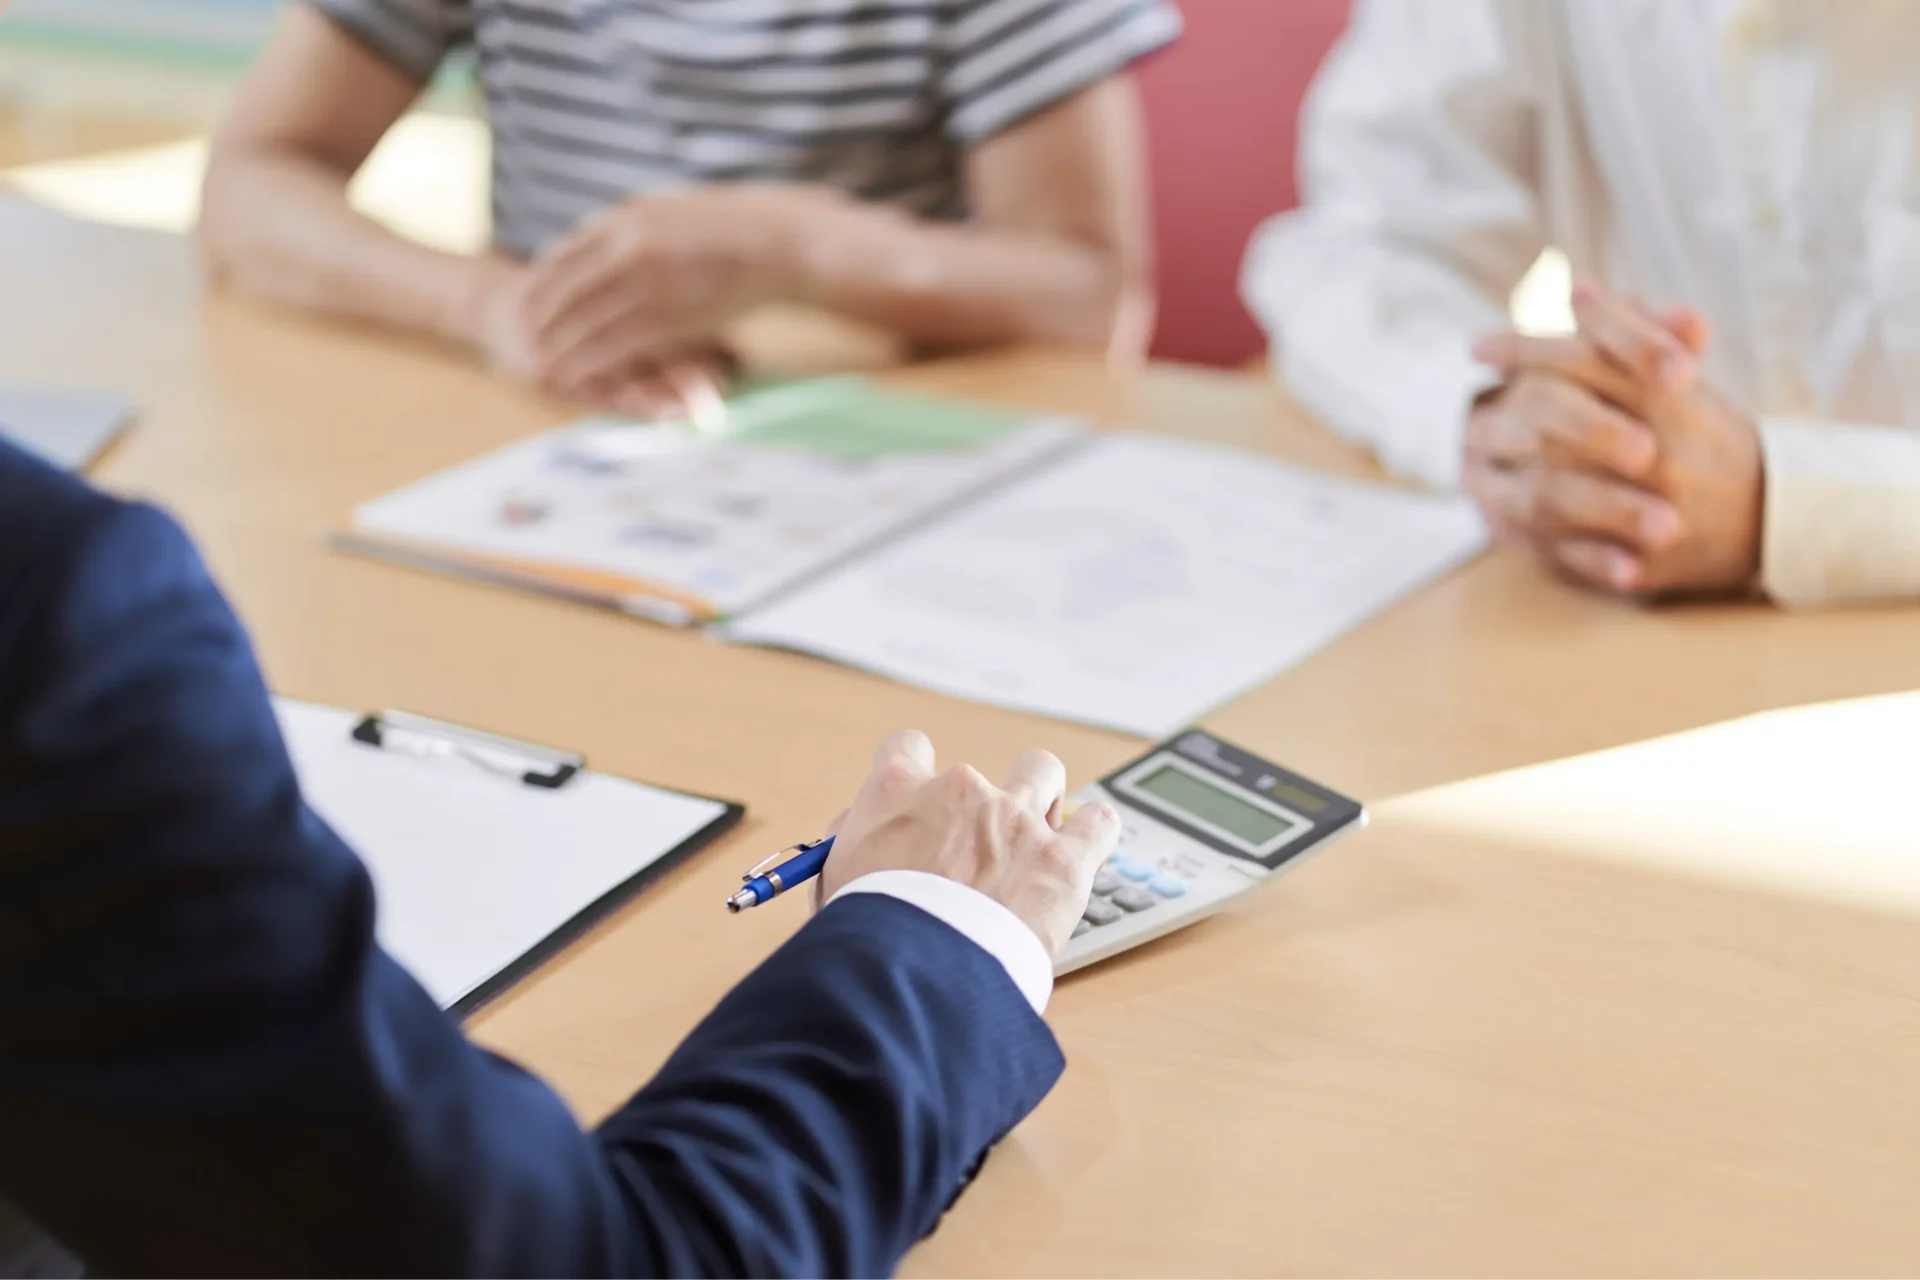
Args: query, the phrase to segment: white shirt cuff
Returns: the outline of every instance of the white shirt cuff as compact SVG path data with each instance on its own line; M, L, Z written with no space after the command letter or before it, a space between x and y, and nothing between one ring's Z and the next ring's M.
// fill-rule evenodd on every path
M1766 419L1761 424L1766 486L1761 571L1762 586L1770 597L1787 605L1813 605L1851 601L1920 597L1920 434L1904 428L1840 423Z
M912 870L888 870L864 874L841 888L830 901L855 893L875 893L893 897L917 907L955 929L996 958L1037 1014L1044 1013L1053 987L1053 963L1038 935L1007 907L971 887L932 873Z
M1307 409L1341 435L1371 449L1390 473L1443 490L1458 490L1462 481L1466 424L1476 398L1503 382L1500 373L1470 358L1463 335L1457 347L1416 356L1380 342L1373 347L1373 363L1356 363L1350 351L1367 350L1357 338L1342 351L1330 351L1321 339L1287 348L1276 344L1273 365L1278 381ZM1392 367L1392 377L1381 377L1382 367Z

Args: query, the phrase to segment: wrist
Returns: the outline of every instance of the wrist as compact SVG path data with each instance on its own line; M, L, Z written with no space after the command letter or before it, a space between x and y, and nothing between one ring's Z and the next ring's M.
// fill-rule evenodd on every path
M775 221L779 232L766 238L768 277L776 281L779 297L784 301L817 306L829 306L831 282L845 274L840 264L846 255L850 229L857 229L861 207L855 199L833 188L798 186L783 190L783 206Z
M459 259L440 294L432 323L435 331L440 337L475 351L491 352L498 313L504 297L518 286L527 268L525 264L498 254L488 253L479 256Z
M1037 1014L1044 1014L1052 990L1055 947L1032 924L1006 904L979 889L931 871L892 869L861 874L832 894L828 904L849 895L878 894L906 902L957 931L997 960Z

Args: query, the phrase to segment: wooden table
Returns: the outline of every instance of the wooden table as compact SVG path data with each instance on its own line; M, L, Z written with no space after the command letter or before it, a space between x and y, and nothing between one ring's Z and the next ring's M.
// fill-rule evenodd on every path
M1920 1267L1920 1128L1913 1118L1920 1007L1920 924L1906 915L1429 824L1415 791L1782 705L1920 686L1920 616L1905 608L1789 614L1751 605L1649 611L1580 595L1505 551L1487 556L1206 720L1210 728L1372 802L1375 829L1290 875L1248 907L1062 983L1050 1015L1073 1064L1060 1089L1007 1144L907 1271L914 1274L1159 1274L1317 1272L1911 1271ZM350 707L398 706L585 750L600 768L748 802L748 821L476 1020L474 1034L543 1072L587 1118L618 1105L718 997L799 922L792 910L721 920L721 891L766 846L815 829L853 790L873 742L895 726L923 727L944 753L996 771L1026 744L1048 744L1084 780L1140 750L1138 740L945 699L799 656L726 646L588 609L331 553L321 539L354 503L564 417L567 410L488 378L457 355L203 296L188 246L172 238L103 230L0 201L0 379L125 388L147 406L139 429L102 466L103 483L168 503L195 533L253 631L276 690ZM955 361L898 375L910 385L1206 437L1349 471L1369 465L1252 377L1172 368L1120 375L1068 354L1024 353Z

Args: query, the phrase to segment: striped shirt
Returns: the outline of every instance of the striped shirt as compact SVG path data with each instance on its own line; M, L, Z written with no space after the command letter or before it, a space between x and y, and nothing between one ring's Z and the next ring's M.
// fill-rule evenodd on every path
M962 164L966 148L1106 77L1178 36L1180 19L1167 0L306 0L353 37L412 77L424 82L452 49L474 47L494 140L493 203L495 243L510 252L528 256L598 211L631 195L698 183L755 180L823 184L930 217L962 217L966 211Z

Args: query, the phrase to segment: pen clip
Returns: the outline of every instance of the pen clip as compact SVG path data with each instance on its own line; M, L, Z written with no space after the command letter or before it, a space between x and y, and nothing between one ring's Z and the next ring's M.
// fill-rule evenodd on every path
M743 883L752 881L790 857L818 847L827 837L823 837L811 841L787 847L768 856L741 877Z

